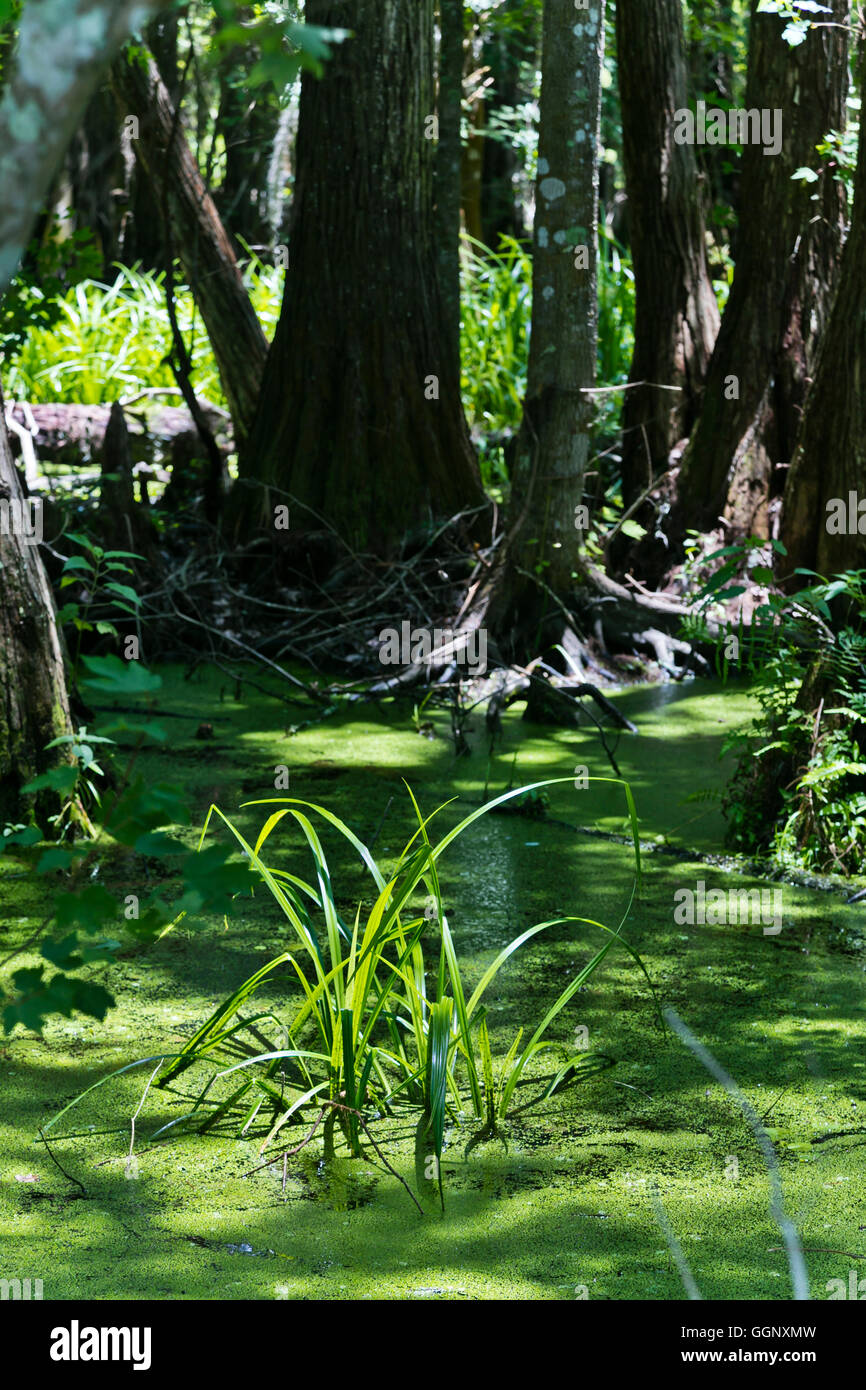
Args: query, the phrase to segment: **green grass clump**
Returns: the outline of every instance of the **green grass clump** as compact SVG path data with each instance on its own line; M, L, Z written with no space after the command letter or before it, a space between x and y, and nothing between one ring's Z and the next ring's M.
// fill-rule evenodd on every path
M432 1182L439 1186L446 1117L469 1109L479 1126L469 1146L497 1134L523 1084L537 1092L528 1104L553 1096L563 1085L592 1076L614 1064L607 1055L581 1050L576 1053L546 1037L551 1024L602 963L613 944L622 944L643 969L643 964L621 934L640 879L640 857L636 815L630 789L623 782L632 834L635 874L632 895L616 931L590 918L568 915L537 923L515 937L490 963L471 992L463 979L442 896L437 862L447 848L484 814L534 788L518 788L475 810L433 845L427 829L442 807L425 818L412 797L419 826L392 868L385 874L365 845L339 817L324 807L294 798L272 798L247 804L268 807L267 817L253 844L216 805L207 813L200 848L213 821L222 821L290 925L295 942L234 989L182 1049L164 1060L156 1085L169 1087L184 1073L204 1062L210 1074L191 1108L157 1133L195 1119L203 1131L235 1112L243 1134L261 1110L271 1121L260 1151L265 1152L285 1126L302 1124L310 1139L321 1124L327 1156L341 1134L351 1157L361 1157L371 1123L386 1116L409 1119L415 1127L416 1178L422 1190ZM520 1027L499 1069L494 1068L484 998L503 965L519 948L549 928L564 925L600 932L606 938L551 1004L526 1041ZM328 862L315 822L334 828L359 855L376 888L372 904L359 903L352 923L339 912ZM275 831L286 819L300 830L314 861L312 882L264 857ZM285 1010L245 1013L258 991L288 966L301 986ZM539 1078L528 1064L551 1049L561 1054L552 1075ZM427 907L420 913L409 901L422 891Z
M35 322L17 352L10 357L4 375L6 396L32 404L57 402L97 405L155 387L176 388L176 381L170 364L171 328L165 298L165 276L119 265L112 285L90 279L79 282L57 301L61 312L50 325ZM190 351L193 383L198 394L223 407L227 406L208 337L189 288L179 285L175 296L179 324ZM244 279L266 334L273 334L279 313L284 273L253 257L245 264Z

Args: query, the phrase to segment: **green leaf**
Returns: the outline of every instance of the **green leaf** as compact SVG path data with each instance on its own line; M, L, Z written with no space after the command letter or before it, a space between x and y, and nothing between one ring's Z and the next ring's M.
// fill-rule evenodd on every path
M44 839L43 834L37 825L30 825L14 830L8 835L4 834L0 840L0 853L8 845L18 845L24 847L29 847L39 843Z
M115 1002L113 996L101 986L58 973L46 981L43 966L34 969L17 971L13 977L13 983L19 996L3 1010L4 1029L9 1034L17 1024L40 1033L44 1019L55 1013L69 1018L77 1011L102 1021Z
M67 539L81 545L97 557L103 556L103 550L88 537L81 533L68 533Z
M163 744L167 742L168 734L164 726L156 721L150 720L138 720L122 715L117 715L108 722L100 724L109 734L129 735L135 738L150 738L156 743Z
M129 586L115 581L107 581L103 587L104 589L118 595L132 604L136 606L140 605L141 599L135 590Z
M98 884L90 884L78 891L61 894L55 899L55 916L57 924L61 929L78 925L86 931L91 932L99 931L108 920L116 921L120 915L120 904L105 888Z
M185 852L186 846L180 841L168 835L162 830L147 832L140 836L134 845L135 851L141 854L156 857L162 857Z
M61 940L50 939L44 942L41 949L42 957L60 969L74 969L83 964L83 957L77 952L80 944L77 933L70 933Z
M806 39L808 34L808 30L806 26L796 21L793 21L786 25L782 32L782 38L791 48L800 46Z
M74 856L64 849L54 846L48 850L40 857L37 867L37 873L44 874L57 870L66 870L74 863Z
M85 738L89 744L115 744L114 739L89 733L86 726L82 726L75 734L60 736L47 745L45 749L68 745L79 745Z
M173 786L163 783L148 786L139 776L127 789L108 820L107 827L113 836L122 843L133 846L143 834L169 824L187 824L190 818L189 809L179 790Z
M188 857L184 865L185 890L178 906L178 910L193 913L231 913L235 896L250 890L255 882L248 861L231 863L227 862L231 851L223 846L214 845Z
M152 673L138 661L123 661L115 655L82 657L82 663L91 674L82 679L81 684L94 691L120 696L133 696L153 693L162 687L162 678Z
M78 780L79 772L77 767L69 766L62 766L50 770L27 783L21 790L26 794L33 793L47 788L68 795L73 791Z

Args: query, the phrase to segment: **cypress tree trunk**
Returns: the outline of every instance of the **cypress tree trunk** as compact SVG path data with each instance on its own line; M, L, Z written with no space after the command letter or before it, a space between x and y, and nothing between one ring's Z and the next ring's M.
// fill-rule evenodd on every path
M688 105L681 0L618 0L616 8L618 65L629 225L635 275L636 312L634 353L629 381L637 384L626 393L623 417L623 494L628 504L667 466L672 445L689 434L718 329L719 313L707 266L701 187L693 147L674 142L675 113Z
M432 0L370 0L360 9L346 0L308 0L307 22L351 29L355 36L337 46L321 80L303 75L290 265L280 320L268 361L255 428L241 460L240 528L272 524L273 506L293 496L292 526L316 526L320 517L354 546L386 552L408 527L482 503L482 491L462 409L459 378L438 269L433 200L434 142L424 136L434 109Z
M702 410L683 461L679 482L677 518L672 529L713 526L723 509L733 535L768 533L767 503L773 486L773 464L791 458L820 336L828 317L841 246L844 206L841 185L825 171L817 185L791 179L796 168L816 165L815 146L830 129L843 129L847 80L847 34L841 27L813 28L801 45L792 49L782 40L782 24L777 14L757 13L758 0L752 0L747 108L782 110L783 140L780 154L765 156L761 144L746 144L743 153L735 277L706 379ZM847 20L850 0L832 0L833 18L841 24Z
M112 68L112 84L122 110L139 118L139 137L134 143L136 155L147 175L156 217L167 203L174 254L179 257L203 318L216 359L239 446L246 440L255 416L268 347L266 338L245 288L230 239L205 186L154 59L120 56Z
M0 391L0 823L14 817L21 786L58 760L56 753L45 753L46 744L71 730L62 647L56 623L53 599L37 544L28 543L13 519L23 500L21 484L11 454L5 422L3 399Z
M129 173L130 210L124 226L123 259L127 265L140 259L144 266L158 271L165 268L164 230L161 216L155 215L153 190L143 167L134 157L135 146L131 147L133 159ZM147 28L144 35L145 44L153 55L172 106L176 106L181 97L179 58L179 14L169 12L158 17Z
M435 164L436 239L438 251L441 290L451 352L456 354L456 368L459 374L460 330L460 249L462 145L461 130L464 49L464 0L440 0L440 29L438 113L438 139Z
M783 501L781 536L789 554L778 562L787 574L799 566L830 576L851 568L866 568L866 272L866 132L861 125L852 222L843 252L837 291L822 344L814 380L807 399L801 433L788 475ZM866 99L866 42L861 62L861 95Z
M77 227L89 229L96 236L102 256L102 276L110 284L116 274L114 265L129 246L129 230L126 205L126 172L118 114L111 92L103 87L92 98L70 148L66 164L71 186L71 203Z
M126 0L47 0L23 7L15 56L0 99L0 296L8 289L51 183L105 67L132 30L162 6ZM62 651L51 593L37 545L28 545L8 522L0 527L0 815L11 815L21 785L46 765L45 744L71 728ZM0 501L8 511L22 500L20 482L11 457L0 395Z
M524 418L515 447L508 550L504 583L491 605L488 621L504 654L522 662L563 637L563 613L554 596L567 600L573 588L580 554L580 533L575 508L582 505L583 481L589 455L592 397L586 392L595 382L597 333L598 148L604 29L604 0L590 0L586 11L576 12L570 0L545 0L542 45L542 83L534 239L532 328Z

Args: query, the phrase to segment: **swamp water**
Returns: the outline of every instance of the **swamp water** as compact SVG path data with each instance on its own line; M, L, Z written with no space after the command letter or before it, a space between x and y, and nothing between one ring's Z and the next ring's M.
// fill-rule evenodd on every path
M71 1099L118 1066L180 1047L227 993L290 942L274 904L260 897L233 920L180 928L149 950L127 953L107 977L118 1003L105 1022L52 1020L42 1038L20 1032L0 1042L0 1278L41 1278L47 1298L376 1299L676 1299L683 1295L650 1199L653 1184L705 1298L777 1299L791 1297L782 1239L769 1214L768 1176L753 1136L723 1090L673 1035L661 1032L646 981L630 955L616 948L558 1018L550 1035L573 1049L578 1032L617 1065L509 1120L496 1137L463 1153L477 1126L467 1116L446 1128L444 1214L431 1207L423 1217L368 1147L362 1160L322 1162L319 1140L287 1163L244 1176L260 1163L261 1130L230 1125L152 1145L148 1137L182 1112L170 1092L150 1091L137 1119L134 1156L129 1162L130 1124L153 1066L127 1073L89 1095L49 1133L53 1155L84 1192L51 1161L36 1133ZM866 1270L866 1047L861 906L846 907L843 894L783 884L783 929L765 936L759 924L676 925L674 895L697 884L751 889L771 886L729 870L717 800L688 798L722 787L721 740L751 711L747 694L695 683L625 691L616 701L641 732L619 737L616 756L634 792L646 854L644 891L623 932L642 956L662 1005L671 1005L720 1060L764 1119L779 1155L786 1206L804 1241L813 1299L828 1298L828 1281ZM612 776L593 730L535 729L511 711L490 767L480 711L469 729L472 757L454 760L446 717L433 713L434 739L417 735L407 704L343 711L290 737L280 705L246 687L239 701L219 673L165 671L160 706L173 711L170 749L146 758L147 775L183 782L202 819L211 800L233 816L242 801L272 795L275 766L291 768L290 794L322 804L345 819L387 864L413 832L405 775L425 812L458 796L434 823L440 834L480 803L487 777L491 793L589 766L590 776ZM485 815L442 859L443 896L467 981L472 985L504 945L533 922L569 913L617 927L632 889L623 789L591 782L582 792L567 784L549 789L546 815ZM531 1031L602 936L563 925L526 944L498 975L488 1018L495 1057L500 1063L519 1026ZM36 927L44 905L16 859L0 858L2 948L7 951ZM325 838L338 899L346 911L370 887L335 837ZM414 1143L408 1123L387 1134L387 1160L411 1183ZM288 831L272 841L271 858L304 875L310 862L298 836ZM259 995L259 1007L285 1012L285 975ZM247 808L236 817L245 833L262 823L261 808ZM201 719L213 723L214 741L195 741Z

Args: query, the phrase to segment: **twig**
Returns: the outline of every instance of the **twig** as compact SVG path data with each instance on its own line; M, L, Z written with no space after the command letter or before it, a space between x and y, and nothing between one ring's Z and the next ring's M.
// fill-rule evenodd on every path
M159 1060L146 1085L139 1104L130 1121L131 1130L129 1151L127 1156L125 1170L127 1178L130 1173L133 1157L133 1153L135 1138L135 1122L142 1108L150 1088L155 1077L163 1064L163 1059Z
M248 1177L263 1169L271 1167L282 1158L292 1157L302 1150L312 1139L327 1112L327 1107L324 1105L307 1136L295 1147L284 1151L250 1170L241 1176Z
M38 1131L47 1151L49 1157L64 1177L69 1181L79 1188L83 1197L87 1197L87 1190L82 1182L67 1172L60 1163L52 1151L42 1128L40 1126Z

